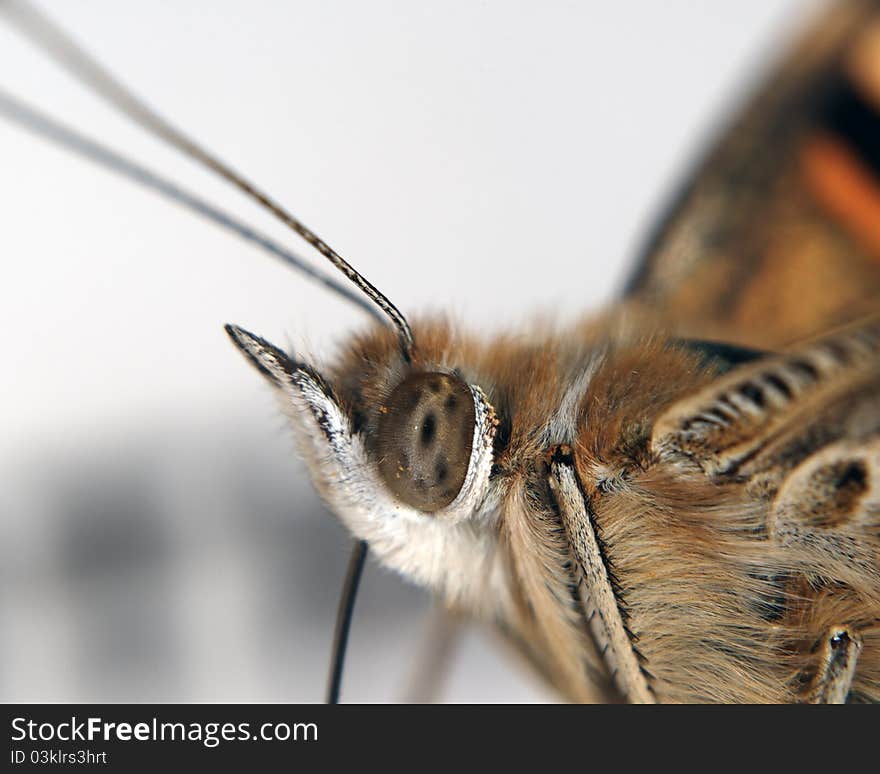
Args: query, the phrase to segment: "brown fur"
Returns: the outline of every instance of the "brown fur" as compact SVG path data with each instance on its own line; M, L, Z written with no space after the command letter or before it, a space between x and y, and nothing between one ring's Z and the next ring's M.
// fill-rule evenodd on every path
M549 456L559 444L570 444L577 472L605 550L619 604L659 701L772 702L801 700L814 662L816 643L830 626L845 624L856 629L863 642L852 698L880 700L880 612L877 574L846 573L833 557L818 562L808 543L785 544L769 535L768 520L777 486L751 487L748 478L708 476L694 458L658 453L663 444L653 437L660 416L682 411L680 400L718 383L714 369L661 334L639 335L638 330L653 329L641 318L619 312L562 332L545 329L483 341L459 333L446 321L429 321L413 326L418 347L415 370L458 370L466 381L481 385L502 422L493 478L502 488L498 534L507 562L516 609L498 621L564 695L576 701L615 698L574 592L579 576L547 481ZM350 410L362 413L365 429L376 421L371 413L406 370L392 333L380 328L355 340L344 355L332 381ZM569 388L591 363L595 366L576 402L575 437L553 437L554 418Z
M588 631L576 590L582 579L548 483L548 462L567 448L624 622L658 699L665 701L807 701L813 696L825 637L840 626L861 643L850 699L880 701L880 463L875 452L880 418L877 352L814 360L820 379L784 357L771 361L788 387L768 388L764 363L722 376L657 331L775 350L876 311L880 288L877 254L826 210L813 185L803 151L823 128L825 101L855 39L880 12L878 0L840 0L815 22L731 124L652 241L627 299L616 311L563 332L540 326L526 334L502 336L490 341L466 336L442 320L415 325L416 370L459 370L465 381L481 386L499 415L492 483L501 491L497 529L515 602L498 623L562 693L572 699L592 698L588 683L597 682L605 699L615 695ZM374 331L348 346L333 382L366 433L376 426L375 410L407 370L391 332Z

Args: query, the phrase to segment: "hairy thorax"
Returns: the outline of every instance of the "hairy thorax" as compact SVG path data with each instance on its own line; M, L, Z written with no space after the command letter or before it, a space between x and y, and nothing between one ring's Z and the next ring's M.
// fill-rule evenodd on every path
M665 336L635 333L617 321L602 320L559 331L545 329L487 340L467 337L442 320L414 326L419 343L417 367L430 371L455 370L466 382L480 384L495 410L498 422L490 484L480 537L481 549L468 553L469 567L449 555L439 572L450 577L428 579L452 604L496 622L555 686L574 699L588 700L613 697L616 692L599 645L594 640L577 592L578 572L548 479L553 455L566 455L574 462L586 496L602 504L615 492L627 492L631 481L642 481L653 468L649 442L653 419L680 395L710 380L714 373L699 357ZM379 412L405 368L392 336L380 329L354 341L333 378L343 400L359 412L357 420L368 433L382 421ZM644 507L632 497L632 519L637 522Z

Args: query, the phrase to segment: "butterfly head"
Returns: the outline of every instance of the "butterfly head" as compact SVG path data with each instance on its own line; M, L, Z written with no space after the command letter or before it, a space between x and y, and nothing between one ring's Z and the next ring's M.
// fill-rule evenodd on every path
M438 580L424 567L436 564L444 547L451 549L463 528L473 538L491 510L489 476L493 461L493 443L497 422L494 410L479 386L470 383L437 353L421 349L417 358L408 358L385 329L356 340L336 368L326 374L244 329L230 325L225 328L233 342L274 389L293 424L297 440L315 486L332 509L356 537L368 541L378 558L413 579L436 587Z

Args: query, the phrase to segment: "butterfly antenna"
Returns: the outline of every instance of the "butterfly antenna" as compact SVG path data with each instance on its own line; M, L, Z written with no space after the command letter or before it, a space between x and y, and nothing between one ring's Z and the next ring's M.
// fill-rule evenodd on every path
M0 116L42 138L127 179L149 189L223 228L279 259L363 310L377 320L384 320L379 310L362 295L332 276L312 267L304 259L264 234L215 205L185 189L173 181L156 173L119 152L84 135L19 99L0 89Z
M328 680L327 697L327 704L338 704L348 638L358 589L367 553L367 542L358 540L353 547L338 607Z
M236 171L200 146L153 110L124 86L91 56L44 15L31 5L21 0L0 0L0 8L15 27L72 75L141 127L208 168L269 211L319 252L381 309L397 330L403 355L410 362L414 353L414 340L410 327L401 312L386 297L315 233Z

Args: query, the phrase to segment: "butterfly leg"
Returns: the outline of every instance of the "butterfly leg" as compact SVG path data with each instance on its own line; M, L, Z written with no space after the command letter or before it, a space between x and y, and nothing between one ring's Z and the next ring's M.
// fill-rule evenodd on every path
M581 576L578 592L594 639L616 684L627 701L635 703L654 703L656 700L622 614L612 580L612 576L583 493L580 486L572 463L565 458L565 454L555 453L550 468L549 485L558 506L574 557L581 570Z
M436 703L441 699L445 682L448 678L459 642L464 631L464 622L457 616L438 603L430 611L417 653L417 658L399 702L404 703Z
M861 647L861 639L846 626L832 626L820 640L817 652L819 659L818 669L810 683L806 697L807 703L822 704L845 704L854 677Z

